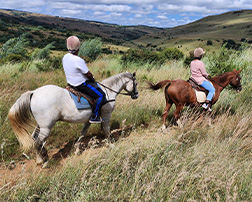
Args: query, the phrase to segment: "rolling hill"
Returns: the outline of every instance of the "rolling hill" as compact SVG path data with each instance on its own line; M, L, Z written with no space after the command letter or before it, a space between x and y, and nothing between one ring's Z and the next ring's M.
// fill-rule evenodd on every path
M52 16L13 10L0 10L0 43L3 43L12 37L18 36L22 33L26 32L31 34L31 38L33 38L34 46L41 46L56 40L58 45L57 49L64 49L65 38L71 34L75 34L84 40L90 38L101 37L105 43L119 45L129 47L149 47L155 49L169 46L181 48L183 51L187 51L196 46L206 46L207 41L211 41L212 44L208 48L220 47L224 40L234 40L237 44L246 39L250 44L252 40L252 10L243 10L230 12L219 15L209 16L189 24L172 28L160 28L137 25L139 26L124 26L99 22Z
M213 45L218 47L222 44L224 40L232 40L238 43L245 40L250 43L252 43L252 10L243 10L239 11L235 11L226 13L219 15L209 16L189 24L168 29L165 29L158 33L149 34L145 35L134 41L135 43L140 44L145 44L150 43L154 47L160 47L171 46L181 48L185 51L197 46L201 46L206 47L207 41L212 41ZM209 45L208 48L212 48Z

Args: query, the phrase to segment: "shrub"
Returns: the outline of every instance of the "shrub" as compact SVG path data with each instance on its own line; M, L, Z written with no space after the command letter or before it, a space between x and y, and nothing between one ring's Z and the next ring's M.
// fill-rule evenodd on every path
M81 44L79 52L79 56L85 57L89 57L90 58L94 61L102 51L102 42L100 38L96 38L94 39L90 39Z
M41 59L45 59L50 57L50 49L54 48L54 44L53 46L54 43L51 43L49 44L38 52L38 58Z
M2 59L6 57L11 54L20 55L24 57L25 57L27 52L26 47L28 44L28 40L26 38L26 34L22 34L20 37L12 38L7 41L3 46L0 53L0 59Z
M223 40L223 42L222 46L224 46L229 49L239 50L239 49L241 45L242 44L237 44L234 40L228 39L230 40Z
M207 45L213 45L213 42L211 40L207 40Z
M19 62L23 60L25 58L23 56L18 54L19 55L15 54L9 54L5 59L7 60L5 61L18 62Z
M194 58L194 54L193 51L190 51L189 56L186 56L185 60L184 61L184 65L188 67L193 59Z
M125 52L121 58L122 61L125 66L127 63L131 63L144 64L144 63L157 64L161 65L162 64L165 62L165 57L157 52L152 51L145 49L130 49Z
M162 53L166 59L167 58L169 60L175 59L176 60L182 59L184 57L184 53L179 50L176 48L166 48L166 49L162 51Z
M224 45L220 50L219 52L213 52L213 54L209 55L208 56L203 58L204 61L206 61L207 67L210 74L214 75L218 75L222 73L231 71L236 68L235 59L237 57L234 57L235 52L234 52L231 50L226 49Z
M43 71L44 72L53 70L63 68L62 63L62 58L60 57L55 57L53 58L48 58L45 60L41 60L41 62L36 64L36 68L40 71Z

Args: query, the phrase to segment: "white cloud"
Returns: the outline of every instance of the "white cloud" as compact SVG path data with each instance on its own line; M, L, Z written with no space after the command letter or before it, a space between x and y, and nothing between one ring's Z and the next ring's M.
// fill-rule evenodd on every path
M114 12L110 14L112 15L111 16L115 17L119 17L123 15L120 13Z
M158 15L157 18L165 20L166 19L168 19L167 16L162 15Z
M103 12L97 11L92 14L96 16L98 16L106 14Z
M135 18L141 18L142 16L142 14L135 14Z

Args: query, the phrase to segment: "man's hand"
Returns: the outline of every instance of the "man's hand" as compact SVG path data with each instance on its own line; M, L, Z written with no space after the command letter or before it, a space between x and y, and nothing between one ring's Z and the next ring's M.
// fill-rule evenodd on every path
M89 81L95 82L95 80L91 72L89 70L86 75L85 73L85 75Z

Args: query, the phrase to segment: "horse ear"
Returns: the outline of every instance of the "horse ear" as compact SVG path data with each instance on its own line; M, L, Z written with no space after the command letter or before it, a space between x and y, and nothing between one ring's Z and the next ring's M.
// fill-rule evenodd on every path
M239 74L242 70L242 69L237 72Z
M134 78L136 76L136 72L134 72L133 75Z

